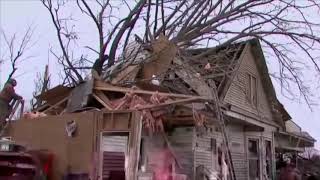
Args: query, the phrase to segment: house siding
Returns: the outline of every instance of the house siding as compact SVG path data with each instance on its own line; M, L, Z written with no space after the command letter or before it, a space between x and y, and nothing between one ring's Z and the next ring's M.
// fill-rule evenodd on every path
M250 45L248 45L244 52L239 69L233 80L232 84L228 90L225 98L225 102L229 103L242 109L259 116L262 120L269 121L272 119L272 115L271 111L266 94L262 86L262 82L253 54L252 54ZM257 107L249 103L246 93L246 87L247 85L246 80L246 76L247 72L257 78Z
M196 168L202 165L203 166L211 173L210 175L210 179L215 179L214 175L218 172L219 172L218 157L218 147L221 145L222 141L222 136L220 132L216 131L216 128L213 126L209 127L208 127L203 131L195 130L194 143L194 164L195 168ZM215 145L213 148L211 140L215 141Z
M245 144L245 140L244 127L241 125L234 124L230 124L227 128L229 139L230 149L233 163L236 176L238 180L246 180L247 178L247 170L248 172L247 164L246 151Z
M195 167L202 165L209 169L215 169L215 167L214 163L215 157L213 157L213 153L211 147L211 140L212 138L217 139L215 138L217 137L210 133L206 133L201 135L199 134L196 135L194 152L195 154Z
M248 170L247 166L247 162L245 145L245 141L244 128L242 125L234 124L230 124L227 126L227 130L229 139L229 145L231 153L232 160L234 168L234 169L237 179L243 180L247 179L247 170Z
M218 147L221 147L223 140L221 132L216 131L217 127L211 127L207 128L206 132L196 132L195 137L194 158L195 168L201 165L205 166L207 169L213 173L221 171L218 162ZM229 124L227 127L227 134L229 138L230 149L233 163L236 177L240 180L247 180L247 170L248 172L245 144L245 137L244 126L237 124ZM211 139L214 139L216 142L216 153L213 152L211 145Z

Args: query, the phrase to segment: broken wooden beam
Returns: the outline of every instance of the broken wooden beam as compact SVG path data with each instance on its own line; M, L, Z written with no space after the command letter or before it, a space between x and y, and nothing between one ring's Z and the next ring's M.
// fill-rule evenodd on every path
M96 81L95 84L94 89L98 90L107 91L119 92L126 93L131 92L135 94L143 94L152 95L156 93L157 93L162 96L165 96L179 98L196 98L208 101L211 101L212 99L208 97L200 96L196 96L180 94L170 93L166 93L151 91L142 90L123 87L119 87L111 85L110 84L99 81Z
M143 106L144 107L137 108L137 110L150 109L163 107L167 106L172 105L182 104L189 103L197 101L203 101L205 100L197 97L193 97L193 98L184 99L172 101L159 104L155 104Z
M109 103L109 101L107 97L100 91L97 91L92 94L95 99L100 103L108 110L112 110L114 109Z
M182 104L196 102L200 101L204 101L204 100L200 98L201 99L194 97L196 98L181 99L158 104L152 104L130 110L138 110L150 109L154 109L161 108L166 106ZM115 111L118 109L115 109L110 105L103 100L103 98L95 93L94 92L93 97L96 98L105 108L105 110L110 111Z

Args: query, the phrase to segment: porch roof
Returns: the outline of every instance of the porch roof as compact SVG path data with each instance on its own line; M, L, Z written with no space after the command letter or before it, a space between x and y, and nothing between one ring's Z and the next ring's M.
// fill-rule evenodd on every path
M277 148L281 149L285 149L298 150L299 148L312 147L315 145L313 144L317 141L315 139L305 132L296 132L298 133L288 132L279 131L275 133L275 137L278 138L282 137L283 138L289 142L289 144L294 142L295 146L287 146L280 143L277 146Z

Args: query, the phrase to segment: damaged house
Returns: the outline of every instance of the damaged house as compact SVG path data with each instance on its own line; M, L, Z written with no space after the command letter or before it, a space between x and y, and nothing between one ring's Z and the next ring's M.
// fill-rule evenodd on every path
M58 86L38 96L46 103L37 109L40 113L33 117L29 116L10 123L7 129L6 136L30 149L44 149L50 151L53 155L51 178L57 180L67 176L84 176L93 179L165 180L174 179L233 179L242 180L275 179L277 170L276 163L280 155L288 152L295 153L302 151L304 147L313 147L315 140L301 131L292 131L291 117L277 99L259 41L254 39L215 49L194 49L186 51L181 57L176 47L164 38L160 37L152 45L152 49L146 49L141 45L132 45L124 57L125 61L121 61L110 68L101 76L94 75L85 82L76 87ZM206 59L197 59L197 54L207 52Z

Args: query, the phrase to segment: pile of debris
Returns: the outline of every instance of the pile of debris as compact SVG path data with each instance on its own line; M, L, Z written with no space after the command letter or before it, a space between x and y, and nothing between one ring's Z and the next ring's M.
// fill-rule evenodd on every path
M244 44L237 44L223 48L218 49L207 55L206 58L200 61L193 58L209 49L203 49L191 50L180 52L176 46L163 36L156 40L147 48L140 44L134 43L128 48L124 56L124 60L119 62L107 69L103 75L99 76L94 72L91 78L76 87L72 87L58 86L36 97L47 103L35 110L42 113L29 114L24 117L32 118L42 116L49 114L57 115L57 114L91 110L122 110L126 109L143 111L144 117L144 125L153 131L158 130L163 130L163 116L172 115L190 117L196 120L196 125L201 125L205 122L204 114L209 114L203 102L209 102L213 100L212 90L212 86L216 87L219 94L222 94L228 78L237 68L239 56L244 47Z
M103 111L134 110L141 111L143 116L143 125L150 133L157 132L165 132L166 126L177 125L182 125L203 126L219 122L224 138L224 145L228 146L227 136L224 129L225 128L223 116L220 107L227 108L229 107L221 102L220 98L224 96L234 73L239 67L239 62L240 56L245 47L245 43L239 43L216 49L179 50L176 45L171 42L162 35L147 47L145 45L134 43L128 48L123 56L123 60L106 69L102 75L98 75L94 70L91 77L86 78L86 81L81 83L75 87L64 86L60 85L41 94L37 98L46 103L34 109L36 113L26 114L26 118L32 118L50 115L55 115L85 111ZM228 163L232 172L232 168L231 155L228 151L229 156ZM207 54L200 60L196 57L200 55L203 57L203 53Z

